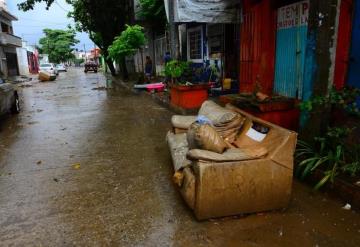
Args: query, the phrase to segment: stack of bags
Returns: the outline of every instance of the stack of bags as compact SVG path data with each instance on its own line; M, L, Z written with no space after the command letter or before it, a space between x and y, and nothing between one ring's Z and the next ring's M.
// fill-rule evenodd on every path
M183 182L184 175L183 171L189 167L193 160L199 160L215 162L226 162L255 159L263 156L267 153L266 149L240 148L236 145L236 141L241 130L245 124L246 118L240 114L236 112L218 105L211 101L207 101L203 103L198 116L173 116L172 121L175 132L168 132L167 139L171 151L175 172L174 181L180 188Z
M175 115L172 119L172 124L176 133L169 132L167 138L172 155L175 171L181 170L192 162L186 157L193 158L197 158L199 153L202 156L214 156L214 153L221 155L227 150L234 148L233 143L236 139L237 136L245 121L245 118L238 113L220 106L211 101L207 101L203 103L198 116L183 116ZM192 149L193 157L187 155ZM226 158L224 155L218 158L221 159Z
M239 114L235 112L220 106L211 101L207 101L203 103L203 104L198 114L200 116L204 116L209 119L211 124L214 128L225 141L230 144L234 142L240 129L245 122L245 118Z

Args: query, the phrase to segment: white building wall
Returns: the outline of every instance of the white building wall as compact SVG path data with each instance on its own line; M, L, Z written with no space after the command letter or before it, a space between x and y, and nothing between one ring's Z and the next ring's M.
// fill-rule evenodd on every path
M39 57L39 64L48 63L49 63L49 55L47 54L40 54Z
M8 9L7 5L6 0L0 0L0 7L1 7L6 10L8 11Z
M26 76L30 75L29 68L27 53L27 49L25 48L18 48L16 49L17 53L18 62L19 70L19 74L22 75L26 75Z

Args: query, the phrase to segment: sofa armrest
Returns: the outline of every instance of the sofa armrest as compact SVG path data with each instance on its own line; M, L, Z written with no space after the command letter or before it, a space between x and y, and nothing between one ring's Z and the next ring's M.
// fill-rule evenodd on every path
M250 149L246 149L232 148L226 150L225 152L221 154L213 152L207 150L195 149L189 150L187 154L187 158L190 160L199 160L213 162L225 162L238 161L251 160L258 159L265 156L267 154L267 150L265 148L261 147L257 147L257 148Z
M276 163L292 170L293 170L294 166L294 153L296 149L297 141L297 133L293 132L291 132L283 141L273 152L270 156L269 158Z
M173 115L171 119L172 126L177 129L181 129L186 130L190 127L190 125L196 121L197 117L198 116L189 116L177 115Z

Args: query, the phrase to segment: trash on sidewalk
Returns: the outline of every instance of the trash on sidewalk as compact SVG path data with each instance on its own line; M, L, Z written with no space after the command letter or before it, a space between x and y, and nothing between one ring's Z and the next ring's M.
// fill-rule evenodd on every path
M8 78L9 82L16 84L20 83L24 83L31 82L32 80L32 78L27 76L22 75L20 76L12 76Z
M81 164L80 163L76 163L72 165L72 168L76 170L80 169L81 168Z
M293 132L257 118L229 104L224 108L210 101L205 101L199 112L200 119L208 119L212 125L203 120L202 124L196 123L198 116L173 116L172 120L173 130L167 134L167 140L172 156L175 173L173 180L188 206L192 209L199 220L249 213L261 212L287 207L291 196L293 165L293 156L297 140L297 133ZM201 131L195 128L195 133L191 133L195 124L207 127ZM218 149L213 146L215 142L219 142ZM213 140L212 145L207 145L209 140ZM217 134L215 139L213 135L214 130ZM223 139L220 143L218 138ZM195 140L196 144L190 143Z
M346 205L342 207L342 209L347 210L351 210L351 206L348 202Z
M24 88L33 87L33 85L28 83L24 83L24 84L19 85L19 87Z
M149 92L163 92L165 88L165 84L161 82L159 83L143 84L138 84L134 85L134 89L141 90L147 90Z
M39 74L39 79L41 82L50 81L54 81L56 79L56 75L52 75L49 73L44 71L40 71Z

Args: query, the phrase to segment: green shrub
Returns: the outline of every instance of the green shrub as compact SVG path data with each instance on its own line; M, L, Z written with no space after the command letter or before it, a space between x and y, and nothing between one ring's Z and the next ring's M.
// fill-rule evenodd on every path
M187 82L186 81L191 73L191 63L189 62L175 60L171 60L173 61L168 62L165 67L165 75L168 77L172 78L174 84L175 83L184 84Z
M303 180L317 169L323 170L324 175L319 182L315 185L314 189L319 189L328 182L334 182L335 177L342 173L354 176L360 175L360 145L347 142L348 138L358 126L351 128L345 126L331 127L329 122L328 126L324 126L327 131L323 134L314 138L314 143L310 144L299 140L296 152L296 159L299 163L296 169L296 176ZM345 88L338 91L333 89L327 97L320 96L314 97L310 100L302 103L300 106L303 111L308 112L312 112L316 109L320 108L329 110L340 109L351 116L359 117L359 110L355 102L360 93L359 89L349 88Z
M109 57L118 62L123 58L127 56L133 55L146 43L146 39L143 30L144 28L138 25L131 26L127 25L126 26L126 30L122 32L120 36L116 37L113 43L109 48L108 50L109 54Z

